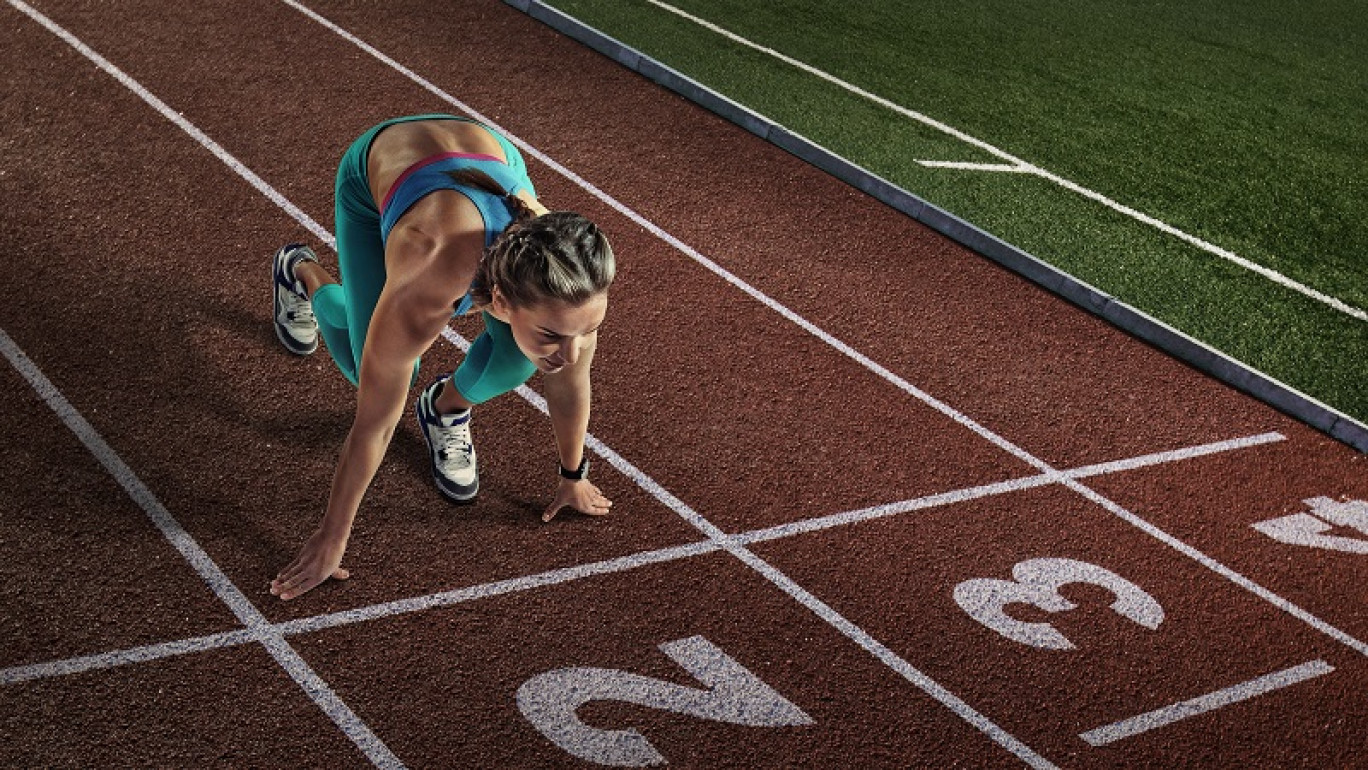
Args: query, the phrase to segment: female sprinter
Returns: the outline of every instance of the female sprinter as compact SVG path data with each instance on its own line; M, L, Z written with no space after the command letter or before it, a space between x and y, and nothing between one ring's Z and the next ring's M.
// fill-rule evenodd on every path
M357 510L390 442L417 372L418 358L438 339L453 315L482 310L485 327L452 377L440 376L419 395L415 409L439 492L455 502L472 502L479 488L470 429L471 407L517 387L540 369L561 466L559 485L542 518L547 522L565 505L589 515L606 515L611 503L586 477L588 462L583 445L590 413L590 368L616 265L605 234L578 213L550 212L537 201L521 155L507 139L469 119L446 115L419 115L388 120L364 133L344 154L335 182L336 232L341 284L332 279L306 245L287 245L274 255L274 321L278 339L294 354L306 355L316 350L319 333L342 373L358 388L355 418L340 454L322 523L271 586L271 593L288 601L331 578L349 577L340 565Z

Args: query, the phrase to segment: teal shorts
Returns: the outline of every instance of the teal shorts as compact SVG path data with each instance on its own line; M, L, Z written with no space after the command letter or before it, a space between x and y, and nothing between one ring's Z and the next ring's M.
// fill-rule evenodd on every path
M359 367L370 322L386 279L383 241L380 229L380 213L370 191L367 172L369 149L377 133L394 123L437 119L472 120L452 115L432 114L396 118L380 123L362 134L347 150L339 165L335 186L335 230L341 283L321 286L311 299L327 350L345 377L356 386L359 382ZM463 397L471 403L480 403L523 384L536 370L535 365L520 352L506 323L484 314L485 330L475 341L451 380ZM520 153L507 139L491 131L500 141L510 166L526 168ZM418 375L419 361L414 362L414 382Z

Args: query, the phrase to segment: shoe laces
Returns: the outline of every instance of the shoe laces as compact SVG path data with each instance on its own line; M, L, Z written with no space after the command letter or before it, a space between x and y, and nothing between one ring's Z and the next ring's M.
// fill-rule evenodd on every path
M293 322L301 322L311 324L315 322L315 315L309 302L301 299L300 303L293 308L286 311L286 315L287 319Z
M305 297L299 289L299 285L297 281L296 284L289 287L287 298L284 304L286 318L293 322L314 323L315 315L312 309L311 301Z
M448 427L444 425L440 433L440 444L439 455L447 466L457 469L465 469L470 467L473 462L473 444L470 439L469 421L460 425Z

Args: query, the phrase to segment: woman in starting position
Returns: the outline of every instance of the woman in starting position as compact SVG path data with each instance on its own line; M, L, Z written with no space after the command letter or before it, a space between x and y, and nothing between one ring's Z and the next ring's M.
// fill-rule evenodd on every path
M317 348L319 333L342 373L358 388L356 412L334 473L325 516L296 557L272 582L271 593L290 600L331 578L349 577L340 566L356 512L390 442L418 369L418 360L447 327L452 316L481 310L485 327L453 375L439 377L419 394L415 409L438 490L453 502L473 502L478 490L477 460L470 433L471 407L513 389L540 370L560 461L559 485L542 518L548 522L564 505L589 515L605 515L612 503L587 478L588 460L583 448L590 412L590 368L616 265L605 234L578 213L548 211L536 198L522 158L510 141L473 120L449 115L419 115L389 120L366 131L344 154L335 182L336 232L341 284L333 280L307 246L291 243L274 256L274 322L278 339L293 353L306 356Z

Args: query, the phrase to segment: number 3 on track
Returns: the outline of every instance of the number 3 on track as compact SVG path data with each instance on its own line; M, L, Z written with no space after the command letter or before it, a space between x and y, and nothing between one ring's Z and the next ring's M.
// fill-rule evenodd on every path
M800 726L813 724L813 719L705 638L697 636L660 644L660 648L709 689L691 688L619 670L583 667L559 669L539 674L526 681L516 693L519 709L538 731L565 751L581 759L605 765L632 767L665 764L666 760L639 731L634 729L608 730L587 726L577 716L576 709L594 700L616 700L712 720L754 727Z
M1040 558L1020 562L1012 569L1015 581L981 578L964 581L954 588L954 598L961 608L978 622L1013 641L1039 648L1064 650L1075 649L1075 645L1049 623L1031 623L1018 620L1006 614L1006 606L1017 603L1028 604L1050 612L1070 611L1077 606L1059 594L1058 589L1066 584L1083 583L1101 586L1118 597L1110 606L1115 612L1151 630L1157 629L1165 617L1163 609L1153 597L1133 583L1106 569L1089 563L1064 558Z

